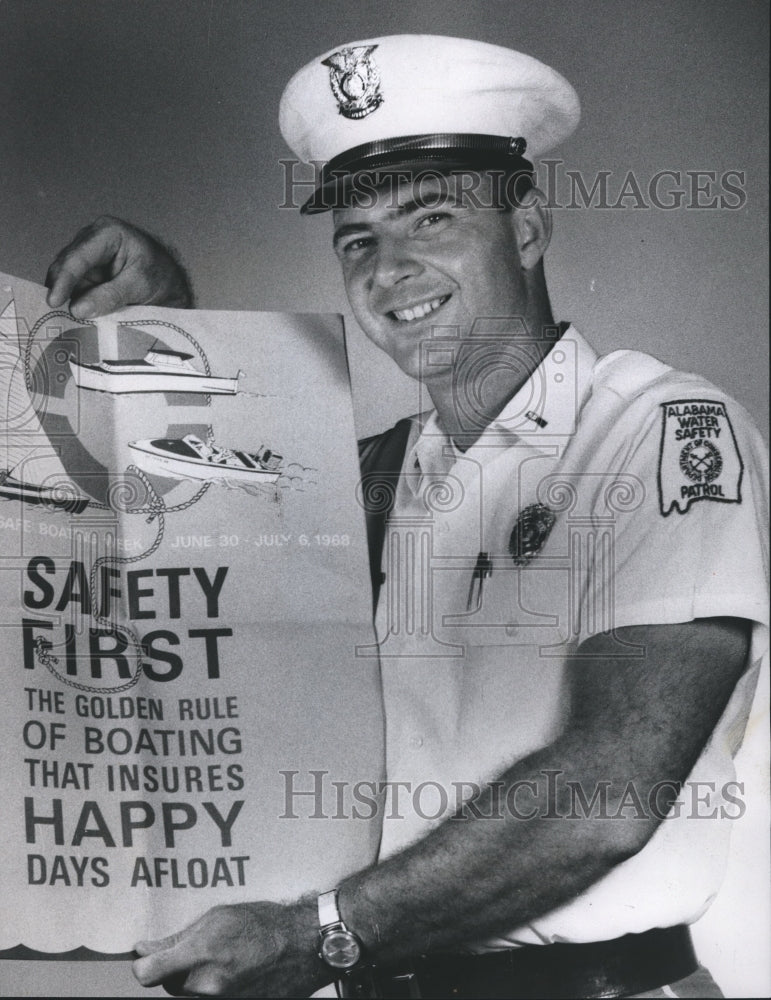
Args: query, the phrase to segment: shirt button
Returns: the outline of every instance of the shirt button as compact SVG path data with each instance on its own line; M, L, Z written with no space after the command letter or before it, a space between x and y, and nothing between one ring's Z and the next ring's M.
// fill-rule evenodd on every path
M411 747L418 749L422 747L424 742L423 738L419 736L414 736L410 738L410 743Z

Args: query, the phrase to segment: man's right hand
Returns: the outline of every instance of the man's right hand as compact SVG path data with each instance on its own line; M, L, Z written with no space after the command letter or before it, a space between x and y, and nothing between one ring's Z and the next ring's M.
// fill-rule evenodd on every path
M103 216L78 232L73 241L60 251L48 270L45 283L49 289L47 300L51 308L58 308L70 299L70 312L78 319L85 320L136 304L188 308L193 305L193 294L185 270L169 250L149 234L117 218Z

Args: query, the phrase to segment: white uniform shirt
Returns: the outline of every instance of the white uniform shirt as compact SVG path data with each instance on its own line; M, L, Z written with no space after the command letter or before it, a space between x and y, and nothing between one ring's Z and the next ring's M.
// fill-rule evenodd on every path
M425 835L476 789L557 736L566 720L566 662L583 640L596 633L628 625L684 622L703 617L734 616L756 621L749 664L675 808L642 851L619 866L575 900L481 947L504 947L514 944L601 940L696 919L711 901L722 878L732 817L740 812L732 758L741 740L767 634L768 553L764 535L767 513L764 446L745 413L733 400L697 376L679 373L637 352L620 351L600 359L572 326L528 381L466 453L457 452L432 414L415 417L386 534L382 565L385 576L376 617L384 685L389 790L381 851L382 858ZM470 586L481 553L489 559L490 575ZM517 566L509 551L513 530L516 552L532 548L525 565ZM512 806L525 815L532 806L525 789Z

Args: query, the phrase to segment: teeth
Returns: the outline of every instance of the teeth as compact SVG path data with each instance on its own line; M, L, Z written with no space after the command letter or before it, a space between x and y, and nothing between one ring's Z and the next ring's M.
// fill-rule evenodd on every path
M401 310L394 310L393 315L400 321L411 321L417 319L423 318L437 309L445 302L448 296L443 296L414 307Z

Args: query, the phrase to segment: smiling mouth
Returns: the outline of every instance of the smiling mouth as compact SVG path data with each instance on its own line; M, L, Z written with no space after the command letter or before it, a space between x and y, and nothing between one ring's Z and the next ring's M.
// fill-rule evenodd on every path
M434 312L447 302L451 296L448 294L409 308L389 311L389 315L399 322L409 322L421 319L429 315Z

